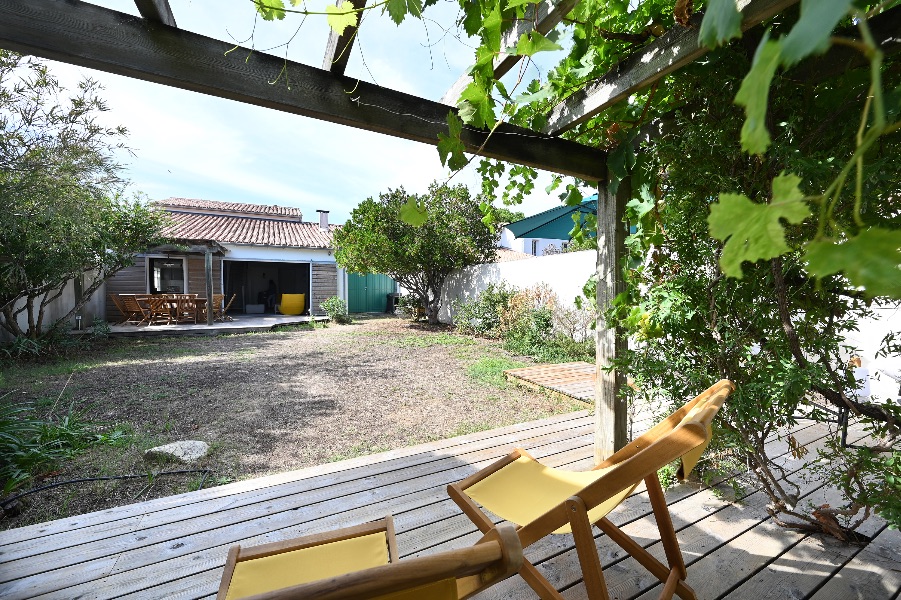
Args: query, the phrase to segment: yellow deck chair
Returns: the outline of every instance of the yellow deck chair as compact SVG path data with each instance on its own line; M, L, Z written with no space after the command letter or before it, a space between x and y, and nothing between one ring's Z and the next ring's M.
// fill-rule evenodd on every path
M277 600L298 599L334 600L357 599L404 600L455 600L468 597L517 572L522 566L522 550L514 528L508 524L491 531L472 547L398 561L393 522L390 516L378 522L246 549L235 546L230 550L217 600Z
M685 583L686 570L657 472L677 459L681 459L679 479L686 479L710 441L712 419L735 387L729 380L721 380L589 472L562 471L542 465L520 449L462 481L448 486L448 494L484 533L495 527L485 510L515 524L523 549L552 533L572 533L590 600L608 600L609 596L592 531L595 525L665 584L660 598L672 598L674 593L686 600L696 600L695 592ZM643 479L646 486L669 566L664 565L607 519L606 515L628 496ZM543 600L559 600L563 598L529 561L524 561L520 574Z

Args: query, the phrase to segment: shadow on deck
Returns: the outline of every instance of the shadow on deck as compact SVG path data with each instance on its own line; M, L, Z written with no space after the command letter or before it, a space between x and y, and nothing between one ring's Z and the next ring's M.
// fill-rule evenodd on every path
M390 512L395 517L401 558L472 545L480 535L445 493L446 485L465 477L519 446L548 464L573 469L589 468L592 460L592 420L584 411L499 429L92 513L0 533L0 598L214 598L230 544L251 545L274 541L377 519ZM683 484L670 489L666 495L688 565L688 581L702 598L863 598L876 600L896 598L901 582L901 563L897 562L900 536L872 518L868 533L877 537L866 549L777 528L765 510L767 499L761 491L749 490L740 503L731 503L701 484ZM528 548L525 554L569 600L587 597L570 535L548 538ZM654 578L599 533L598 545L612 597L620 599L655 597L659 590ZM647 496L640 487L609 518L658 557L663 558ZM535 593L516 575L482 594L480 598L535 598ZM804 467L803 461L792 458L784 441L775 438L767 447L789 473ZM824 442L829 431L821 425L798 426L794 438L812 448ZM828 493L814 480L804 490L807 499L823 502Z
M292 316L276 314L234 314L229 321L217 321L210 325L205 322L195 324L189 323L154 325L148 325L118 324L110 326L110 335L118 337L174 336L211 335L234 334L269 331L275 328L307 324L315 321L319 322L328 321L328 316Z

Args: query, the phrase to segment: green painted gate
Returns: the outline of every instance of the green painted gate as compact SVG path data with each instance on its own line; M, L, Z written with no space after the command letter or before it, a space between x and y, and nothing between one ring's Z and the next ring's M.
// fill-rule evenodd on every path
M378 274L367 274L363 275L348 273L348 309L349 313L373 312L385 312L387 305L387 294L396 292L396 282L386 275Z

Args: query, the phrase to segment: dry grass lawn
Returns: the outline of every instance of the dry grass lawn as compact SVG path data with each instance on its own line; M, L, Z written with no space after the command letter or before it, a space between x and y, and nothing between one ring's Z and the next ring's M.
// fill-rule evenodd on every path
M17 516L5 516L0 523L3 529L54 519L215 485L450 437L584 408L580 403L562 401L504 384L500 370L528 364L528 359L510 356L497 343L457 335L447 328L428 329L397 318L365 318L352 325L233 336L111 339L74 358L41 364L7 365L0 374L0 402L30 405L38 415L57 419L71 412L110 431L117 427L128 433L117 445L94 446L36 483L125 474L146 475L133 480L92 482L64 486L29 496ZM159 444L188 439L205 441L213 447L209 455L195 466L147 464L142 452ZM212 473L154 476L157 470L208 468Z

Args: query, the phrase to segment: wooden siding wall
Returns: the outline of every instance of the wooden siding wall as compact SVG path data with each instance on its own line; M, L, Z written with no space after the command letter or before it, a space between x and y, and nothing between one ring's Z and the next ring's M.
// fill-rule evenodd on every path
M333 263L312 263L312 292L311 313L314 315L324 315L325 311L321 307L321 303L330 297L336 296L338 291L337 270L337 266Z
M147 293L147 280L145 270L145 258L142 256L135 259L135 265L123 269L108 279L105 284L107 296L103 299L106 301L105 316L106 320L112 323L116 323L124 319L113 302L108 300L108 294L131 293Z
M195 293L206 297L206 280L204 256L188 256L186 261L188 273L187 274L187 288L186 293ZM213 256L213 262L212 266L213 276L213 293L218 294L222 293L222 279L221 275L222 263L222 258L218 256Z

